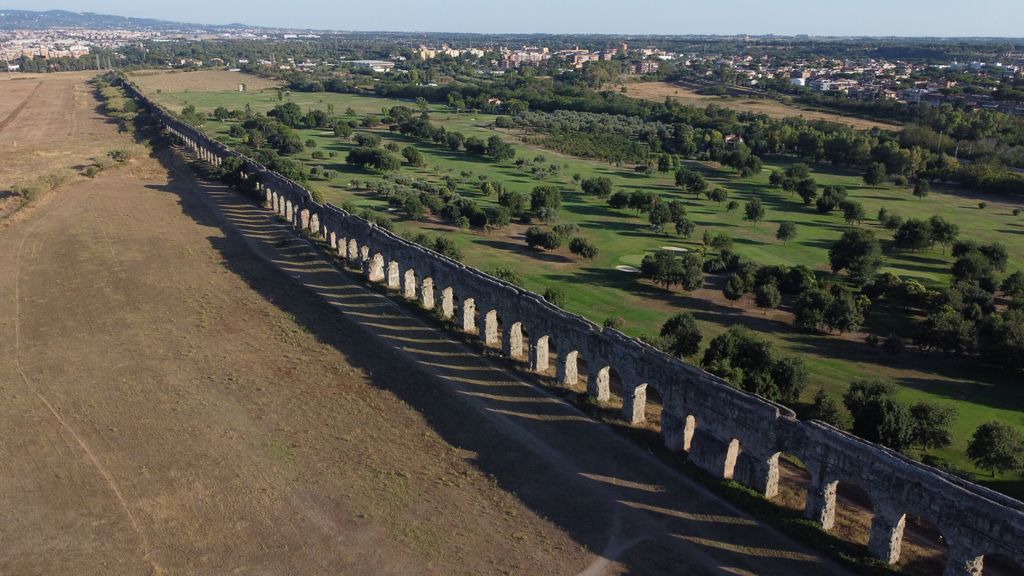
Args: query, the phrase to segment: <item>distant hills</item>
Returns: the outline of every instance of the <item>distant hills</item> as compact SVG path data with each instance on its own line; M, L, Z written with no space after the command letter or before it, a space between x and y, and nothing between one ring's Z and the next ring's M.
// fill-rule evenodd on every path
M25 29L40 30L50 28L117 29L176 32L183 31L216 31L258 28L259 27L236 23L223 25L193 24L146 18L137 18L84 12L80 13L60 10L38 11L0 9L0 30Z

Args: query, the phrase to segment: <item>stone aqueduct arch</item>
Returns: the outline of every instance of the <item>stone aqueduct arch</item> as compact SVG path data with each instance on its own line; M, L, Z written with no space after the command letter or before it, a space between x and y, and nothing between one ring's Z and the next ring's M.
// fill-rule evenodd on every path
M798 421L790 410L759 397L747 394L708 374L611 329L605 329L553 307L543 299L404 240L364 220L330 205L318 205L303 187L243 157L245 176L255 176L267 206L300 228L327 239L348 264L362 270L371 282L391 282L391 262L406 272L400 280L396 271L393 284L408 298L419 296L422 305L455 322L456 328L496 342L497 318L503 322L504 353L529 358L528 370L545 374L554 363L556 383L578 386L580 357L588 361L588 391L597 398L606 396L608 379L613 368L622 382L622 415L630 424L644 420L647 388L654 387L662 401L660 427L665 446L711 474L731 478L771 498L778 491L778 457L783 451L801 459L812 477L804 513L828 531L833 524L837 482L848 482L861 487L871 496L875 512L869 540L869 552L891 563L898 559L906 515L921 517L941 530L950 550L944 576L979 576L986 556L1000 555L1024 567L1024 503L928 467L816 421ZM205 159L216 164L238 154L183 123L144 97L127 81L124 87L163 122L168 131ZM530 336L527 344L521 335L523 326Z

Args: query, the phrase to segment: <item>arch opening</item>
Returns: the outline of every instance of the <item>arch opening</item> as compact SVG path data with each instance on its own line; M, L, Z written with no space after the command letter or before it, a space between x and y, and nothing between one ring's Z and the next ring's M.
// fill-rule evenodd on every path
M410 300L415 300L417 297L417 288L416 273L414 269L409 268L402 275L402 285L401 289L403 297Z
M582 356L578 350L571 350L566 353L564 358L560 358L557 367L557 379L559 384L568 388L574 388L578 386L581 380L586 381L586 363Z
M350 266L355 266L359 261L359 257L360 253L358 244L355 239L349 239L345 256Z
M609 365L601 365L605 362L597 361L596 365L601 366L596 371L587 381L587 388L588 396L595 399L599 402L608 402L611 397L612 380L616 380L616 388L621 398L622 382L617 372Z
M691 414L686 416L684 423L683 432L682 445L683 451L687 453L691 452L693 445L693 441L697 428L697 421L694 415Z
M838 537L861 546L867 546L870 539L872 521L874 517L874 504L868 492L858 485L845 481L835 482L834 503L834 519L830 531Z
M522 357L526 343L526 332L522 322L512 322L508 328L507 334L502 335L503 349L503 353L508 359L516 360Z
M775 454L778 464L778 488L773 500L778 505L794 511L801 512L807 508L807 498L811 480L811 474L801 460L793 454L782 452Z
M435 309L435 291L433 279L429 277L423 278L420 284L420 304L424 309L431 310Z
M442 318L447 319L451 319L455 317L457 300L455 296L453 288L449 286L444 288L441 292L441 300L440 313Z
M377 253L369 260L368 273L368 279L373 282L381 282L385 280L384 263L383 254Z
M912 574L941 574L949 561L949 548L945 538L938 526L925 518L914 514L907 514L903 534L901 551L898 562L901 572Z
M400 289L400 267L398 262L394 260L390 260L387 264L387 272L386 283L388 288L397 290Z
M486 347L496 347L500 349L502 342L502 322L497 310L493 309L487 312L484 317L483 339Z
M536 340L530 344L529 353L529 370L534 373L543 375L549 373L551 347L549 335L543 335L536 338Z
M739 458L742 453L742 448L738 439L732 438L727 447L723 464L722 478L727 479L733 479L736 472L736 465Z
M478 320L479 314L477 310L474 297L464 299L460 308L462 323L462 330L467 333L472 334L478 334L479 330L479 324Z

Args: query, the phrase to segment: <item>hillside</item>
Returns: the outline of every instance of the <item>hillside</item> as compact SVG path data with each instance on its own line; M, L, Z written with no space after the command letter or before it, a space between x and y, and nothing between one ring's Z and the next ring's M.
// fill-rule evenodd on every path
M254 27L236 23L221 25L214 25L176 22L146 18L137 18L84 12L80 13L61 10L38 11L20 10L0 10L0 30L28 29L37 30L56 28L107 29L162 31L199 31L241 29Z

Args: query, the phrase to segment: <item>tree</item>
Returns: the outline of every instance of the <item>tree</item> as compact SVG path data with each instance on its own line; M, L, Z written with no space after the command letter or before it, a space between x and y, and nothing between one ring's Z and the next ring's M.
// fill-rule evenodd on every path
M779 357L772 344L763 338L740 325L733 325L725 332L714 338L710 343L701 360L702 367L743 389L775 401L792 402L797 400L807 380L807 371L799 358Z
M903 223L897 230L894 235L894 245L899 250L917 251L926 249L932 246L933 242L932 237L932 230L928 222L915 218L911 218Z
M671 211L667 204L660 202L653 206L649 212L649 221L652 227L658 230L664 230L664 225L670 221L672 217Z
M755 302L757 306L763 309L766 315L768 309L777 309L781 302L781 294L776 284L771 282L759 286L755 291Z
M446 135L446 143L449 149L453 151L457 151L464 146L465 139L464 135L458 132L448 132Z
M399 168L401 164L400 160L396 157L379 148L370 148L360 147L350 150L346 158L346 163L365 168L372 168L380 172L395 170Z
M910 415L913 423L912 444L918 446L926 453L929 449L948 447L952 442L952 427L955 421L957 413L955 408L935 405L922 401L910 406Z
M955 242L959 234L959 226L946 220L939 215L933 215L928 221L930 236L933 241L938 243L943 246L943 254L945 254L947 247Z
M801 292L794 306L794 325L799 328L811 331L818 331L827 326L826 313L832 302L832 297L829 292L816 288L811 288Z
M691 291L700 287L703 282L702 262L700 257L692 253L687 253L680 258L668 251L664 250L645 256L641 264L641 274L668 289L673 285L680 284L684 290Z
M560 236L552 231L535 226L528 228L525 234L525 239L528 245L532 248L541 248L547 250L554 250L562 246L563 240Z
M735 273L732 273L727 279L723 289L723 293L726 298L731 301L737 301L745 294L746 288L746 284L742 277Z
M718 187L720 188L714 188L709 194L709 199L721 205L721 203L728 199L728 192L726 189Z
M635 210L637 214L644 212L648 212L656 205L660 202L660 198L656 193L649 191L643 191L637 190L630 193L629 200L629 207Z
M607 202L610 207L616 209L623 209L629 207L630 201L630 196L627 192L619 191L613 194L608 198Z
M423 155L423 154L414 147L410 145L402 149L402 155L406 160L406 161L415 166L420 167L427 165Z
M766 211L760 199L755 197L750 199L745 205L745 212L744 219L753 222L755 226L758 222L762 220L765 215Z
M853 417L853 433L861 438L884 445L898 451L902 451L909 447L913 439L913 423L908 409L891 397L895 389L891 384L875 381L858 381L851 384L844 398L844 403Z
M919 199L922 199L928 196L930 189L929 185L927 181L922 179L918 179L915 183L912 194Z
M593 195L599 198L606 198L612 194L612 182L609 177L601 176L600 177L583 179L580 185L583 192L590 195Z
M776 238L786 243L797 236L797 230L796 225L792 222L781 222L776 233Z
M832 297L824 314L825 322L829 329L842 333L848 331L856 330L864 321L863 310L860 303L855 299L849 290L835 285L832 291Z
M510 144L502 140L500 136L494 135L489 137L486 143L486 154L496 161L501 162L510 160L515 157L515 148Z
M846 223L851 225L855 223L860 224L866 217L866 211L860 203L853 201L846 201L841 206L844 215L844 219Z
M1008 296L1012 298L1024 298L1024 274L1020 271L1015 271L1006 277L1000 285L1000 289Z
M683 255L681 259L682 265L682 274L679 282L683 290L690 292L699 288L703 285L704 276L703 275L703 262L701 256L691 252Z
M992 478L998 473L1020 469L1024 464L1024 441L1019 433L1007 424L997 421L990 421L980 425L975 431L967 447L967 455L978 467L991 470Z
M816 393L814 397L809 416L813 419L815 419L835 427L841 430L846 430L850 425L850 415L838 400L834 397L826 393L824 389L819 389Z
M549 208L557 210L560 206L561 200L561 195L560 191L556 186L549 184L545 184L534 187L531 194L531 208L534 212L538 212L543 208Z
M667 345L666 351L681 358L694 355L698 352L703 337L695 319L690 313L682 312L668 319L663 325L660 331L660 335L665 341Z
M508 208L511 214L517 216L523 213L526 209L530 200L523 192L506 191L499 193L498 198L499 205Z
M876 162L869 165L863 176L864 182L870 186L876 186L884 182L886 177L886 169L885 165L879 162Z
M796 182L795 189L805 205L809 205L817 200L817 194L818 186L816 182L813 178L807 177Z
M828 252L832 271L836 273L846 270L851 280L858 284L863 284L873 275L881 265L882 257L880 244L871 231L863 229L854 229L844 233L839 240L835 242Z
M593 260L598 254L598 248L590 241L582 237L577 236L572 239L569 244L569 248L571 252L587 260Z
M698 196L707 190L707 182L701 174L696 172L688 172L685 176L684 183L686 190L693 193Z
M342 121L336 121L333 126L334 136L345 139L349 138L352 134L352 129L350 125L346 122Z
M676 234L688 239L691 237L696 228L695 223L685 217L681 217L675 221L675 228Z
M838 185L830 185L825 187L821 197L815 201L817 211L821 213L827 213L840 208L847 199L847 193L845 187Z

